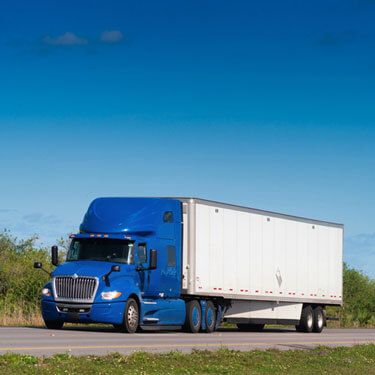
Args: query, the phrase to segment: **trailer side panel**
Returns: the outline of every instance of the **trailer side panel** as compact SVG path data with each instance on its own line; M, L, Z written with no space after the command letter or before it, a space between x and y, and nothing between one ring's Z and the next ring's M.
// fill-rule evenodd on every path
M191 200L189 204L195 208L188 211L195 214L189 217L190 228L194 222L195 240L189 244L189 251L194 251L194 257L188 257L195 262L189 265L189 281L188 290L189 294L216 296L234 299L274 300L318 303L340 305L342 301L342 244L343 226L322 222L317 222L264 212L248 211L225 205Z

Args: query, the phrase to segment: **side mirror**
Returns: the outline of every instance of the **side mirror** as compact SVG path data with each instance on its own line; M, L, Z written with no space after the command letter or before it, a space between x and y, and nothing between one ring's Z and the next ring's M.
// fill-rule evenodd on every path
M49 272L43 268L42 263L40 262L34 262L34 268L36 269L40 269L46 273L50 276L51 276L50 272Z
M112 272L120 272L121 269L119 265L112 265L110 271L102 277L103 281L105 281L105 282L108 287L109 283L109 277Z
M120 272L120 266L118 265L112 265L111 270L111 272Z
M156 269L157 267L157 250L153 249L150 252L150 265L149 269L152 270Z
M58 253L58 247L56 246L52 246L51 249L51 263L55 266L57 266L59 264Z

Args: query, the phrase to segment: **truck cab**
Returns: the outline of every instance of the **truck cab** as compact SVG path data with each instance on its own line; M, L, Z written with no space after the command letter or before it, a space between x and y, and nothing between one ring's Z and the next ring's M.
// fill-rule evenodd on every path
M65 322L74 322L87 323L92 322L113 324L118 330L133 332L140 327L162 327L179 328L185 323L185 303L181 296L181 250L182 228L182 203L175 199L143 198L98 198L91 203L80 227L79 233L71 235L71 243L64 263L59 265L51 274L52 278L43 290L42 301L42 313L46 326L50 328L61 328Z

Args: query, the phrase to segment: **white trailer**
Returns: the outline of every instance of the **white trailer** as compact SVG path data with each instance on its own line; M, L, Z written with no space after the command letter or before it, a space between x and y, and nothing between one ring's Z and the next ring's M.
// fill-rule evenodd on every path
M182 290L185 295L216 298L227 301L229 306L224 315L226 321L237 324L240 329L249 330L257 330L263 328L264 324L295 324L298 331L312 332L321 332L325 323L325 306L332 305L341 306L343 301L342 277L343 259L343 225L210 201L192 198L179 198L183 203L183 243Z

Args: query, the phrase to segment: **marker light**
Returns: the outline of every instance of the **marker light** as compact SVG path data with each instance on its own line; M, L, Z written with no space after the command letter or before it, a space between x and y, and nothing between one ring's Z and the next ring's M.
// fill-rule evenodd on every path
M101 294L101 298L105 300L112 300L120 297L122 293L117 291L109 291L107 292L102 292Z
M52 294L50 290L51 289L45 288L43 288L42 291L42 295L48 297L50 297Z

